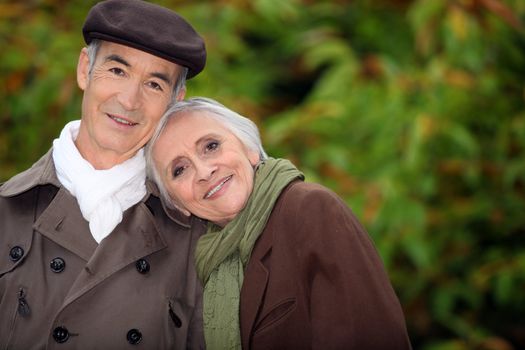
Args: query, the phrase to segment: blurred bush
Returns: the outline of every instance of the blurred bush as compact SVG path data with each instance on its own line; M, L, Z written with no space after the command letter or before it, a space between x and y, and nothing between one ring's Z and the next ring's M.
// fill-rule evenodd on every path
M261 129L264 143L270 155L290 158L307 174L308 180L324 183L342 196L362 220L376 242L404 308L414 349L443 350L484 349L501 350L525 348L525 146L525 30L524 26L525 4L522 0L354 0L269 0L157 1L175 9L191 21L206 39L209 57L205 73L188 82L188 95L211 96L256 121ZM47 150L67 120L78 119L81 94L76 85L75 67L83 43L80 30L85 14L95 1L23 1L0 2L0 179L6 179L31 165Z

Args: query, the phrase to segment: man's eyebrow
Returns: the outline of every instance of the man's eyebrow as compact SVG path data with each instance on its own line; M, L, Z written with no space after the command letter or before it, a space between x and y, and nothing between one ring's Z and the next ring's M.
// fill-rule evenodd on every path
M111 61L115 61L127 67L131 67L130 63L120 56L115 54L111 54L105 58L105 62Z
M166 74L158 72L154 72L150 74L152 75L150 76L155 77L163 81L170 86L174 85L173 84L172 80Z

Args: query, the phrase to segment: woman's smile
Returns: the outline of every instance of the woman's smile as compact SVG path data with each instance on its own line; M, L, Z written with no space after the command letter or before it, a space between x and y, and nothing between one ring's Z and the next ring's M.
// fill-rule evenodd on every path
M232 179L233 175L231 175L226 177L218 184L205 194L204 199L209 199L211 198L222 189L227 182Z

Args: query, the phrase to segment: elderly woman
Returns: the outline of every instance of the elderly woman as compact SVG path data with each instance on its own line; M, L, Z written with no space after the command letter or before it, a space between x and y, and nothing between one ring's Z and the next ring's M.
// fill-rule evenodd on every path
M157 183L167 205L209 221L207 233L200 238L195 254L197 270L204 287L204 329L208 349L318 349L409 349L410 345L401 308L381 261L369 237L347 206L331 191L319 185L303 182L303 175L288 160L268 158L261 144L258 130L254 123L214 101L206 98L194 98L176 104L166 112L147 150L149 174Z

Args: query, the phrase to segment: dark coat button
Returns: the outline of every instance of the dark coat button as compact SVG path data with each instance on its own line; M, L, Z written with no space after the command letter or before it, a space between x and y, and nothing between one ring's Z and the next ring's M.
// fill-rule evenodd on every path
M150 265L149 264L146 260L143 259L139 259L136 263L136 268L139 273L144 274L148 273L150 269Z
M50 267L53 272L58 273L64 271L66 265L64 260L62 258L58 257L53 259L52 259L50 263Z
M14 262L16 262L20 260L23 256L24 255L24 251L22 247L18 246L13 246L15 247L11 248L9 255L10 255L10 259Z
M54 340L58 343L62 343L66 342L69 338L69 334L68 330L64 327L56 327L53 331L53 336Z
M142 335L140 331L136 329L132 329L128 331L127 335L127 339L130 344L137 344L141 341L142 337Z

